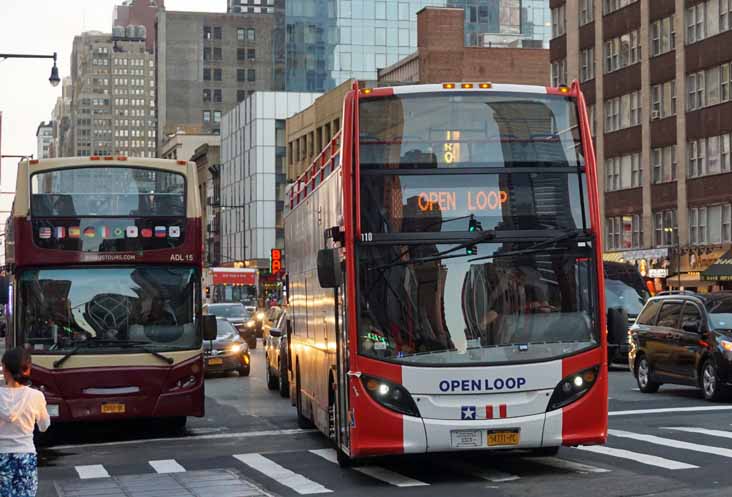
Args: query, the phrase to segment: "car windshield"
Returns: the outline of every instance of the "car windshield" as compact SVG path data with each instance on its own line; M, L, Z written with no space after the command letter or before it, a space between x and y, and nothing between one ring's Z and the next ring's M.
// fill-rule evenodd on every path
M239 304L228 304L226 305L210 305L208 308L208 313L215 316L219 317L228 318L238 318L245 319L249 317L249 315L244 306Z
M488 364L542 360L565 355L596 345L599 341L594 311L596 298L591 291L595 286L589 249L574 242L573 248L500 258L501 252L518 251L528 244L478 244L479 259L463 251L438 260L429 260L430 256L449 249L455 245L365 246L360 247L360 302L359 345L361 354L375 358L413 364Z
M642 310L648 295L638 290L619 280L607 279L605 281L606 309L623 308L630 316L637 316Z
M217 339L230 339L238 335L236 328L229 322L225 319L217 319Z
M712 300L707 305L711 327L715 329L732 330L732 294L730 296Z
M187 268L146 267L64 269L31 269L23 272L19 279L20 342L31 349L34 354L65 353L78 348L78 353L93 353L115 351L128 351L136 346L151 347L157 350L172 350L198 348L201 342L195 319L195 310L198 303L198 276L195 270Z

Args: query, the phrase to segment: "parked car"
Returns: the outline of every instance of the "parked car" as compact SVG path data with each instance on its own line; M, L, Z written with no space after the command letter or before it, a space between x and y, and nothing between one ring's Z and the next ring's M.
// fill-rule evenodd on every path
M203 315L213 315L224 318L233 324L238 331L240 336L246 341L250 348L256 348L257 343L255 331L252 327L247 325L250 320L250 314L241 303L217 303L213 304L205 304L203 307Z
M732 383L732 293L722 292L700 295L689 292L664 292L649 300L628 333L630 346L629 364L641 391L645 393L655 393L663 383L691 385L701 388L705 398L711 402L722 399Z
M281 397L287 397L289 394L289 386L287 372L287 353L282 348L286 346L287 314L285 310L280 309L277 315L276 321L266 323L264 328L263 343L265 348L266 370L267 387L271 390L279 390Z
M235 370L242 376L249 376L251 367L251 363L248 343L241 338L238 331L231 322L226 319L217 317L217 338L212 341L204 341L204 355L206 372L225 372Z

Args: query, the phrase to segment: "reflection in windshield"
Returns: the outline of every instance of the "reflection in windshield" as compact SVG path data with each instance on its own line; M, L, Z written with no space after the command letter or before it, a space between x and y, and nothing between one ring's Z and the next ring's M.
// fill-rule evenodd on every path
M606 309L622 308L631 316L636 316L640 314L647 298L646 294L640 292L636 289L619 280L605 279L606 301Z
M732 295L715 299L711 299L707 305L707 308L712 328L723 330L732 330Z
M474 255L415 264L408 264L369 270L400 259L407 261L431 255L449 249L450 245L394 246L387 247L361 246L361 276L360 343L361 353L377 358L419 363L493 363L547 359L574 352L599 343L594 324L594 296L588 291L596 286L591 279L594 272L586 270L590 262L588 249L571 242L563 253L543 253L470 262ZM479 257L524 248L518 243L509 247L493 244L479 244Z
M182 268L138 267L134 268L53 269L29 270L22 273L19 285L22 341L36 353L51 353L66 352L84 343L79 353L92 353L99 348L125 348L129 345L154 346L156 350L194 348L200 344L194 321L197 278L194 270Z
M210 305L208 308L208 313L219 317L228 318L238 318L245 319L248 317L248 313L243 305L235 304L230 305Z

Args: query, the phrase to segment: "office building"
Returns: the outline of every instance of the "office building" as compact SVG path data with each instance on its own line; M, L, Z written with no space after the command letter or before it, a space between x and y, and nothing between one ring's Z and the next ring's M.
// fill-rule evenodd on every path
M548 0L447 0L446 5L450 7L464 8L465 12L465 46L510 47L539 48L548 48L551 32L551 18Z
M73 90L72 78L67 76L62 79L62 96L58 97L52 111L52 120L54 128L53 133L53 140L51 148L51 157L64 157L73 155L72 149L73 144L70 137L72 126L71 106Z
M53 157L53 147L54 125L53 121L42 122L38 125L36 134L37 140L37 147L36 158L41 159L45 159Z
M223 118L221 138L221 263L230 265L233 261L247 261L251 266L266 270L269 266L270 249L284 247L283 213L286 182L286 155L285 122L287 118L311 105L319 93L271 92L256 92L227 113Z
M183 128L192 133L220 133L222 116L254 91L274 89L275 83L275 70L272 35L275 25L275 15L267 13L251 14L234 14L158 11L156 55L158 63L158 89L157 98L159 110L158 133L161 145L168 135L175 133L178 128Z
M605 229L605 248L608 258L636 262L658 285L677 286L705 291L719 284L719 280L705 276L704 271L730 248L732 229L732 160L730 154L730 134L732 130L731 72L732 52L732 5L716 0L699 1L663 0L552 0L552 77L554 84L580 79L590 110L599 168L602 213Z
M70 155L81 156L117 154L144 157L154 157L156 140L155 69L154 53L145 47L146 31L143 26L129 26L125 28L114 26L113 33L87 32L74 38L71 65L72 90L71 99L71 135L72 145L68 147Z

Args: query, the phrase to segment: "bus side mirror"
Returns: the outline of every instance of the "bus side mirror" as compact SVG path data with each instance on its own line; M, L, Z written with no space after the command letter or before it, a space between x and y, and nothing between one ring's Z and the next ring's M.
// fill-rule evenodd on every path
M625 343L627 340L627 332L630 325L628 319L628 315L626 310L622 308L610 308L607 313L608 343L612 345L619 345Z
M0 305L5 305L9 303L9 281L10 281L8 277L0 277Z
M203 340L215 340L217 336L217 327L216 316L212 315L206 315L202 316L203 336Z
M317 271L319 283L322 288L338 288L342 283L342 276L338 254L335 249L322 249L318 251L317 258Z

